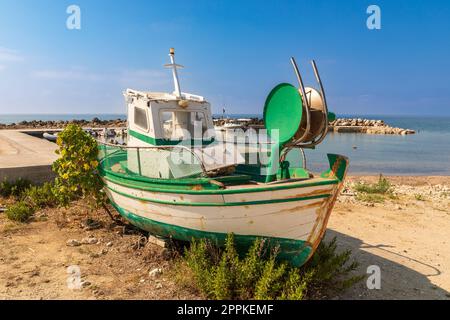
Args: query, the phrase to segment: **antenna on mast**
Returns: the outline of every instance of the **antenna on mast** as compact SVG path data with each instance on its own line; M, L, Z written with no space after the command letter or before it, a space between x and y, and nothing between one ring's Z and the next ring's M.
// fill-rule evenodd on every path
M184 68L184 66L175 63L175 49L170 47L170 51L169 55L171 62L171 64L167 64L163 66L167 68L172 68L173 77L175 90L174 92L178 98L182 99L182 96L179 81L177 70L179 68Z

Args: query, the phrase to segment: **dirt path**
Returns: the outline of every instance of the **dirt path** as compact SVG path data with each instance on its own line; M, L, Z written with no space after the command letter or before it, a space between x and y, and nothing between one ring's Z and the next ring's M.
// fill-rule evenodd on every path
M66 217L49 215L47 221L38 221L25 225L19 225L6 221L5 217L0 217L0 299L195 299L196 295L176 286L165 273L169 268L169 257L166 249L144 242L141 233L111 223L106 219L99 218L101 226L98 230L87 230L79 225L84 221L77 221L73 214L76 209L71 212L65 212ZM81 243L85 239L97 240L96 244L83 244L79 246L67 246L68 241L76 240ZM161 268L162 274L155 277L150 276L149 271ZM80 271L80 282L77 282L76 271ZM68 287L68 279L72 286Z
M0 299L197 299L198 295L176 285L169 271L173 263L167 250L142 241L142 236L138 231L114 224L101 212L92 215L89 223L79 217L84 208L75 206L69 210L48 210L38 213L36 221L25 225L10 223L0 212ZM361 264L358 272L365 274L368 266L377 265L381 270L381 290L369 290L364 281L337 297L343 299L450 299L450 197L445 196L445 186L441 194L434 194L435 185L450 186L450 178L403 178L391 178L396 183L403 186L396 187L400 193L398 199L379 204L367 204L356 201L353 196L343 195L337 204L329 223L327 238L337 237L339 248L352 250L354 256ZM79 289L69 289L67 282L71 275L67 273L70 266L72 270L80 269L83 286ZM73 247L66 244L71 240L96 242ZM149 276L149 270L162 269L162 274L155 277ZM426 194L419 199L415 199L415 193ZM375 177L365 178L374 182Z

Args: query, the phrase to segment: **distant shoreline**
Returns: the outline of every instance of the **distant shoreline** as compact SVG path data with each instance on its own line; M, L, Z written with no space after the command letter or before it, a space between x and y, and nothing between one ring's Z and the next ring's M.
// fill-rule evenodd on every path
M388 176L448 176L450 172L448 161L450 154L450 118L426 118L419 117L406 119L400 118L385 118L384 121L390 125L416 130L419 134L403 136L399 134L394 135L350 133L331 133L315 151L307 150L308 167L314 172L326 170L326 153L333 153L342 154L349 157L350 161L349 173L356 176L371 175L377 176L382 171ZM53 120L52 128L48 128L43 121L36 120L30 125L35 115L26 115L30 120L26 124L13 126L0 125L0 131L7 130L30 131L48 132L52 133L52 129L62 130L72 119L78 116L87 120L79 120L75 122L85 128L99 129L110 128L121 128L126 127L125 115L109 114L107 115L64 115L69 120ZM237 118L247 118L252 115L232 115ZM94 123L92 119L97 116L99 121ZM56 119L62 115L51 115ZM0 114L0 124L4 120ZM9 116L14 121L22 119L13 119ZM106 121L107 117L112 118Z
M72 114L66 113L58 114L49 113L35 114L31 113L27 114L0 114L0 124L6 125L13 123L18 123L22 121L60 121L81 120L85 120L89 121L95 118L102 120L115 120L117 119L126 120L127 116L125 113L91 113ZM416 125L422 122L428 122L433 119L443 120L450 125L450 116L431 116L401 115L367 115L345 114L337 114L338 118L364 119L371 120L383 120L393 126L409 127L403 123L407 123L414 122L413 130L420 130L421 128ZM219 119L223 117L231 119L246 118L254 118L263 119L263 114L213 114L214 118Z
M77 124L81 126L81 127L98 128L112 127L116 128L127 127L127 121L120 118L113 119L109 120L103 120L97 117L95 117L90 120L83 119L61 120L23 120L17 123L13 122L8 124L4 124L0 122L0 129L6 130L35 129L51 130L52 129L61 129L65 127L69 124Z
M27 115L21 119L11 115L9 120L2 124L2 119L0 116L0 129L20 130L21 129L46 129L50 130L55 129L61 129L72 123L77 124L83 127L96 128L113 127L118 128L127 126L126 115L121 115L110 114L108 115L102 115L91 117L94 115L79 115L79 119L74 115L56 115L48 116L54 118L42 120L31 118L39 116L35 115ZM340 133L384 134L391 135L400 135L415 134L415 130L403 128L394 127L379 119L374 120L363 118L339 118L330 123L330 131ZM242 124L243 128L255 126L262 128L264 125L264 121L259 115L243 115L223 116L219 117L212 115L216 125L221 126L229 122L238 123ZM64 119L64 117L74 119ZM110 119L103 119L106 117Z

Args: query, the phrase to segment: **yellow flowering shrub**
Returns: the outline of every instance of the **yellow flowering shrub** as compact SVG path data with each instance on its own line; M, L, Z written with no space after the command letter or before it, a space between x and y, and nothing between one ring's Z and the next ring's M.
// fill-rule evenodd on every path
M89 201L89 203L95 206L99 206L105 201L105 197L102 191L102 182L97 173L98 162L97 159L98 149L96 140L88 134L79 126L75 124L69 124L58 136L57 143L59 148L56 152L60 157L53 165L53 170L57 175L55 182L55 194L60 203L67 206L72 200L79 198L83 198Z

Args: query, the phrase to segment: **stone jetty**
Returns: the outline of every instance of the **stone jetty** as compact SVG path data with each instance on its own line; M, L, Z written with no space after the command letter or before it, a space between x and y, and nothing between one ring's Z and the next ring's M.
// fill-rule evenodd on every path
M330 132L347 133L355 133L376 134L399 135L407 135L416 133L414 130L395 127L390 126L382 120L373 120L357 118L340 118L330 123Z

